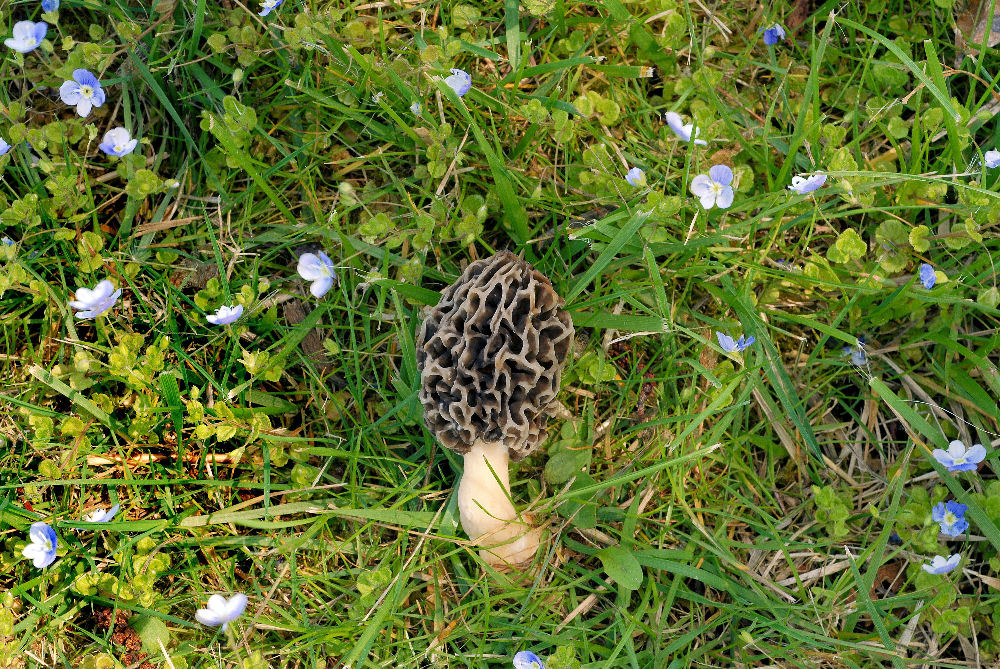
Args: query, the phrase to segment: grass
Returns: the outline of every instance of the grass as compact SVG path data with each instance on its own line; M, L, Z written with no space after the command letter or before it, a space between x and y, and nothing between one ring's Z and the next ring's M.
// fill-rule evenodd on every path
M987 666L998 659L1000 492L992 452L978 472L950 474L929 455L955 438L993 448L998 428L997 172L982 167L982 153L997 146L997 53L982 36L957 49L952 24L991 8L901 2L708 5L671 1L304 4L288 0L265 18L243 3L161 3L138 8L64 0L43 49L3 60L0 135L16 146L1 161L0 233L16 243L0 249L0 405L0 667L509 667L517 650L538 652L548 668ZM483 564L459 527L454 491L462 460L441 447L422 426L414 343L423 308L472 261L504 248L521 253L564 295L578 333L559 396L570 417L553 421L545 447L512 468L513 501L549 524L546 548L527 574L501 575ZM55 90L76 66L98 72L109 100L84 120L60 102ZM734 167L737 193L732 208L705 211L686 187L719 162ZM123 289L122 301L97 321L74 321L66 300L105 277ZM298 254L323 248L339 267L335 289L316 301L294 273ZM42 571L20 556L31 522L48 521L60 536L60 558ZM194 621L212 593L247 593L248 610L224 632ZM929 508L952 497L969 506L970 535L958 541L939 535ZM120 162L95 149L105 131L118 124L144 142ZM673 110L702 129L707 148L681 143L660 119ZM809 197L788 193L792 175L827 171L827 185ZM961 569L937 577L919 569L934 554L962 554ZM247 312L234 326L210 327L204 315L238 301ZM758 338L744 354L726 355L716 344L715 331ZM472 73L473 89L461 99L440 80L455 66ZM78 521L85 512L118 503L123 512L98 530ZM789 28L789 39L768 49L756 31L777 21ZM7 8L5 23L40 17L34 3ZM915 278L924 261L940 272L931 291ZM854 365L842 351L864 337L865 365ZM643 168L648 184L633 188L623 177L633 165Z

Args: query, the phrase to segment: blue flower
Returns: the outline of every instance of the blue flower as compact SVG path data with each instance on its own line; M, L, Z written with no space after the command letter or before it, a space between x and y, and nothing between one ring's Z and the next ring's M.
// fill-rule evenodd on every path
M75 106L79 116L84 117L88 116L92 108L101 106L105 102L106 96L96 76L86 69L76 69L73 73L73 80L64 82L60 88L60 98L66 104Z
M411 105L409 109L415 115L420 115L422 112L422 107L419 101L414 101Z
M81 520L84 522L97 523L107 523L111 521L118 512L120 507L117 503L108 509L97 509L84 516Z
M20 53L27 53L38 47L44 39L47 32L48 24L43 22L21 21L14 24L12 32L14 36L5 40L4 44L10 48Z
M968 521L964 519L964 515L968 507L955 501L949 501L945 503L939 503L932 508L932 520L939 523L941 532L947 536L956 537L964 533L969 527Z
M75 316L79 319L93 319L111 309L123 292L120 288L116 290L110 280L104 279L97 284L93 290L82 286L76 290L76 300L69 301L69 306L77 312Z
M697 138L700 133L700 129L694 127L693 123L684 124L681 116L675 112L665 112L664 118L667 124L670 128L679 138L685 142L690 142L692 134ZM707 145L707 141L700 139L695 139L694 144L699 145Z
M731 353L736 352L741 352L749 347L756 341L754 336L747 337L743 334L736 340L729 336L720 332L716 332L718 342L723 351Z
M220 306L217 310L215 314L207 315L205 320L214 325L225 325L230 324L236 321L242 316L244 309L242 305L238 304L234 306Z
M1000 167L1000 151L996 150L989 150L984 155L984 163L987 168L995 168Z
M763 40L766 45L773 45L784 39L786 35L785 31L780 24L776 24L769 28L762 28L758 31L763 33Z
M936 449L932 451L933 457L950 472L975 470L985 458L987 453L983 445L977 443L968 449L961 440L950 441L948 450Z
M11 145L1 138L0 139L0 156L4 155L9 152L13 145Z
M644 171L638 167L633 167L626 173L625 179L629 184L635 187L645 186L646 182L646 179Z
M939 556L934 556L931 563L922 565L923 570L930 574L943 574L952 571L961 561L961 554L953 554L949 557Z
M934 268L929 263L924 263L920 265L919 276L921 282L925 289L929 290L933 288L937 280Z
M58 10L60 4L59 0L41 0L41 7L44 12L54 12Z
M26 558L31 559L36 568L44 568L55 562L58 543L57 535L49 525L43 522L36 522L31 525L29 532L30 543L22 549L22 555Z
M130 153L134 150L137 145L138 140L131 137L129 131L122 127L116 127L107 132L98 148L109 155L121 157Z
M0 244L7 246L11 246L15 245L15 242L9 237L5 236L1 238L0 239Z
M792 182L788 189L798 194L803 195L815 191L825 184L828 176L822 172L818 172L808 177L798 176L792 177Z
M259 16L267 16L273 10L280 6L284 0L263 0L261 7L261 11L259 12Z
M323 297L333 285L335 274L335 267L333 261L321 250L318 254L305 253L300 256L297 268L298 273L304 279L311 282L310 293L317 298Z
M714 206L724 209L729 207L734 199L734 192L731 185L733 178L733 172L728 166L719 164L710 168L708 175L701 174L694 177L690 184L690 191L699 198L702 205L705 209L710 209Z
M459 97L463 96L470 90L472 83L471 77L468 73L460 69L454 68L450 70L451 75L444 79L445 84L452 88Z
M848 346L843 347L842 352L845 355L849 355L851 359L851 363L857 366L864 366L867 362L867 358L863 347L864 345L864 338L858 338L857 348Z
M534 653L530 651L519 651L513 658L513 665L514 669L545 669L541 659Z

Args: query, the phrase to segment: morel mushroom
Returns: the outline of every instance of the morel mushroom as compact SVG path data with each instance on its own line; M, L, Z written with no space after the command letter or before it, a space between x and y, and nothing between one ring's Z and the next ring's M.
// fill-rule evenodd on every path
M470 264L456 282L448 287L421 327L417 344L417 361L421 376L420 400L424 408L424 423L444 446L464 456L464 471L458 490L458 504L462 526L471 539L484 548L480 553L484 560L498 566L514 566L532 560L540 543L540 529L533 527L530 518L519 516L510 501L508 459L522 460L544 440L547 411L556 399L560 378L575 332L570 318L550 281L517 255L503 252Z

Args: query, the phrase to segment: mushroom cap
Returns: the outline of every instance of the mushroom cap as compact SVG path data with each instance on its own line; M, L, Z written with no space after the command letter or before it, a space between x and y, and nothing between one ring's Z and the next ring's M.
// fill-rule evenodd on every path
M560 377L575 334L569 313L549 280L521 258L509 252L502 252L470 264L455 283L445 289L438 304L431 310L421 326L417 342L417 361L421 376L420 400L424 408L424 423L444 446L461 454L467 452L476 441L505 444L512 460L520 460L532 452L545 437L546 410L558 394Z

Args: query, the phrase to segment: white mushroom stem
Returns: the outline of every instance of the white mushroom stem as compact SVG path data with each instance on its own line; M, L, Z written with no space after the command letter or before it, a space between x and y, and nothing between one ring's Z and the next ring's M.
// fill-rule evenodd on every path
M514 566L532 561L537 552L540 542L541 529L532 527L529 516L519 516L511 503L509 493L508 448L502 445L476 442L464 457L464 471L458 490L458 504L462 526L471 539L479 545L486 547L481 552L481 557L491 564L499 566L507 565Z

